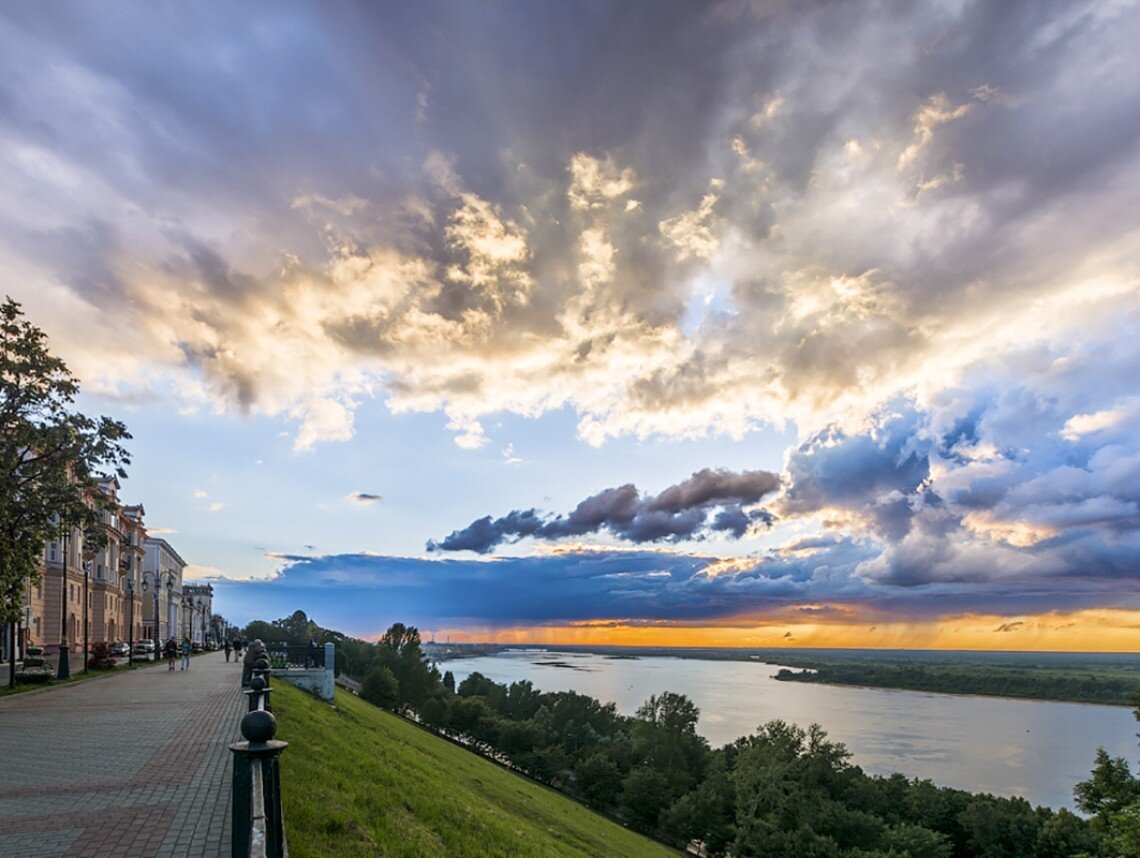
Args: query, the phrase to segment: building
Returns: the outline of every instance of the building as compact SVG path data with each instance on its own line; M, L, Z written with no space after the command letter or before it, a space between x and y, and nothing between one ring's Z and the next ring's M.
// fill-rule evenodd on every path
M186 612L183 602L183 572L187 564L165 539L148 537L145 542L143 561L143 624L144 636L159 641L164 641L172 637L180 639L188 628ZM157 615L157 628L154 622Z
M184 606L188 613L189 627L189 637L193 643L204 644L212 640L216 642L215 637L216 633L211 628L213 613L212 605L213 591L212 585L208 583L184 584L182 589Z
M18 656L28 644L42 645L48 653L58 653L61 648L82 653L85 643L130 641L144 638L143 558L147 538L143 505L121 507L119 501L120 484L115 477L100 480L101 503L106 507L100 512L97 532L62 526L59 535L45 545L40 577L37 582L28 582L19 640Z
M27 644L41 645L53 656L63 649L82 654L85 646L105 641L111 643L188 636L200 644L217 637L211 633L213 587L209 584L183 586L185 562L167 540L148 536L145 521L145 509L141 504L122 506L119 499L120 483L114 476L100 480L101 510L96 532L62 526L57 537L45 544L39 580L26 582L25 607L15 629L0 623L0 657L7 659L11 641L16 641L16 657L21 659Z

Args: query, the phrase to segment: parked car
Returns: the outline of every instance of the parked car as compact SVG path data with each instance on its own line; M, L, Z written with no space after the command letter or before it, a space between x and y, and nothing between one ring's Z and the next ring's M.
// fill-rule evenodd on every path
M128 643L122 641L113 643L110 647L111 656L126 656L130 654L130 647Z
M134 652L137 655L153 655L155 650L155 644L153 640L140 640L135 643Z

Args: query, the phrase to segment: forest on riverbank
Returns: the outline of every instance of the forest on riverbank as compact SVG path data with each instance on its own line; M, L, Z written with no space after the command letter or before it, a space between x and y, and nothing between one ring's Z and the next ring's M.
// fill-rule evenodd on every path
M1118 667L1063 669L1044 667L876 662L793 657L802 670L783 668L775 675L778 680L875 687L958 694L970 694L1102 704L1129 705L1140 691L1140 672Z
M701 711L686 697L666 690L649 698L632 717L619 714L614 706L574 692L543 692L526 681L504 685L475 673L459 683L425 659L417 630L397 623L375 644L322 630L298 612L289 619L247 627L246 636L301 635L336 641L338 669L363 681L363 699L406 716L467 747L561 791L639 831L680 847L699 840L711 853L816 856L1027 856L1140 854L1140 784L1125 759L1098 754L1091 779L1077 787L1077 806L1091 817L1033 806L1023 799L972 793L898 775L872 777L853 764L844 745L831 741L818 725L800 726L776 720L762 725L752 734L715 750L696 731Z

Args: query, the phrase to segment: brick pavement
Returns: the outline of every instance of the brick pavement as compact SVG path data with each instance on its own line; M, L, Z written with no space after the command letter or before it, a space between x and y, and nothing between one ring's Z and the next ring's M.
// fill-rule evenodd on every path
M240 691L240 667L217 652L193 658L190 671L170 671L158 666L41 692L0 698L0 854L6 858L44 858L48 856L196 858L230 853L230 742L240 740L239 725L247 701Z

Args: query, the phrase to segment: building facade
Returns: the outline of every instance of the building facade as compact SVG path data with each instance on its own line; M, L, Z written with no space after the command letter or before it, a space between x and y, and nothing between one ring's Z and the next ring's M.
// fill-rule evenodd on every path
M183 573L187 564L165 538L148 537L145 542L143 561L143 624L144 636L161 642L173 637L179 641L188 627L185 607L183 603Z
M120 505L118 480L113 477L100 481L102 511L96 531L61 526L58 536L45 544L40 576L26 584L25 607L15 630L4 629L0 656L7 658L11 640L15 637L17 659L22 658L27 644L41 645L49 655L64 649L74 653L98 642L131 642L149 638L160 641L189 632L202 610L212 611L212 588L205 584L206 592L194 592L194 605L188 604L183 592L183 573L186 563L165 539L148 537L143 505ZM201 627L195 640L206 640Z
M213 612L212 604L213 588L208 582L197 584L184 584L182 589L184 606L188 616L189 630L188 636L192 642L203 645L211 641L217 642L214 638L214 633L211 627Z

